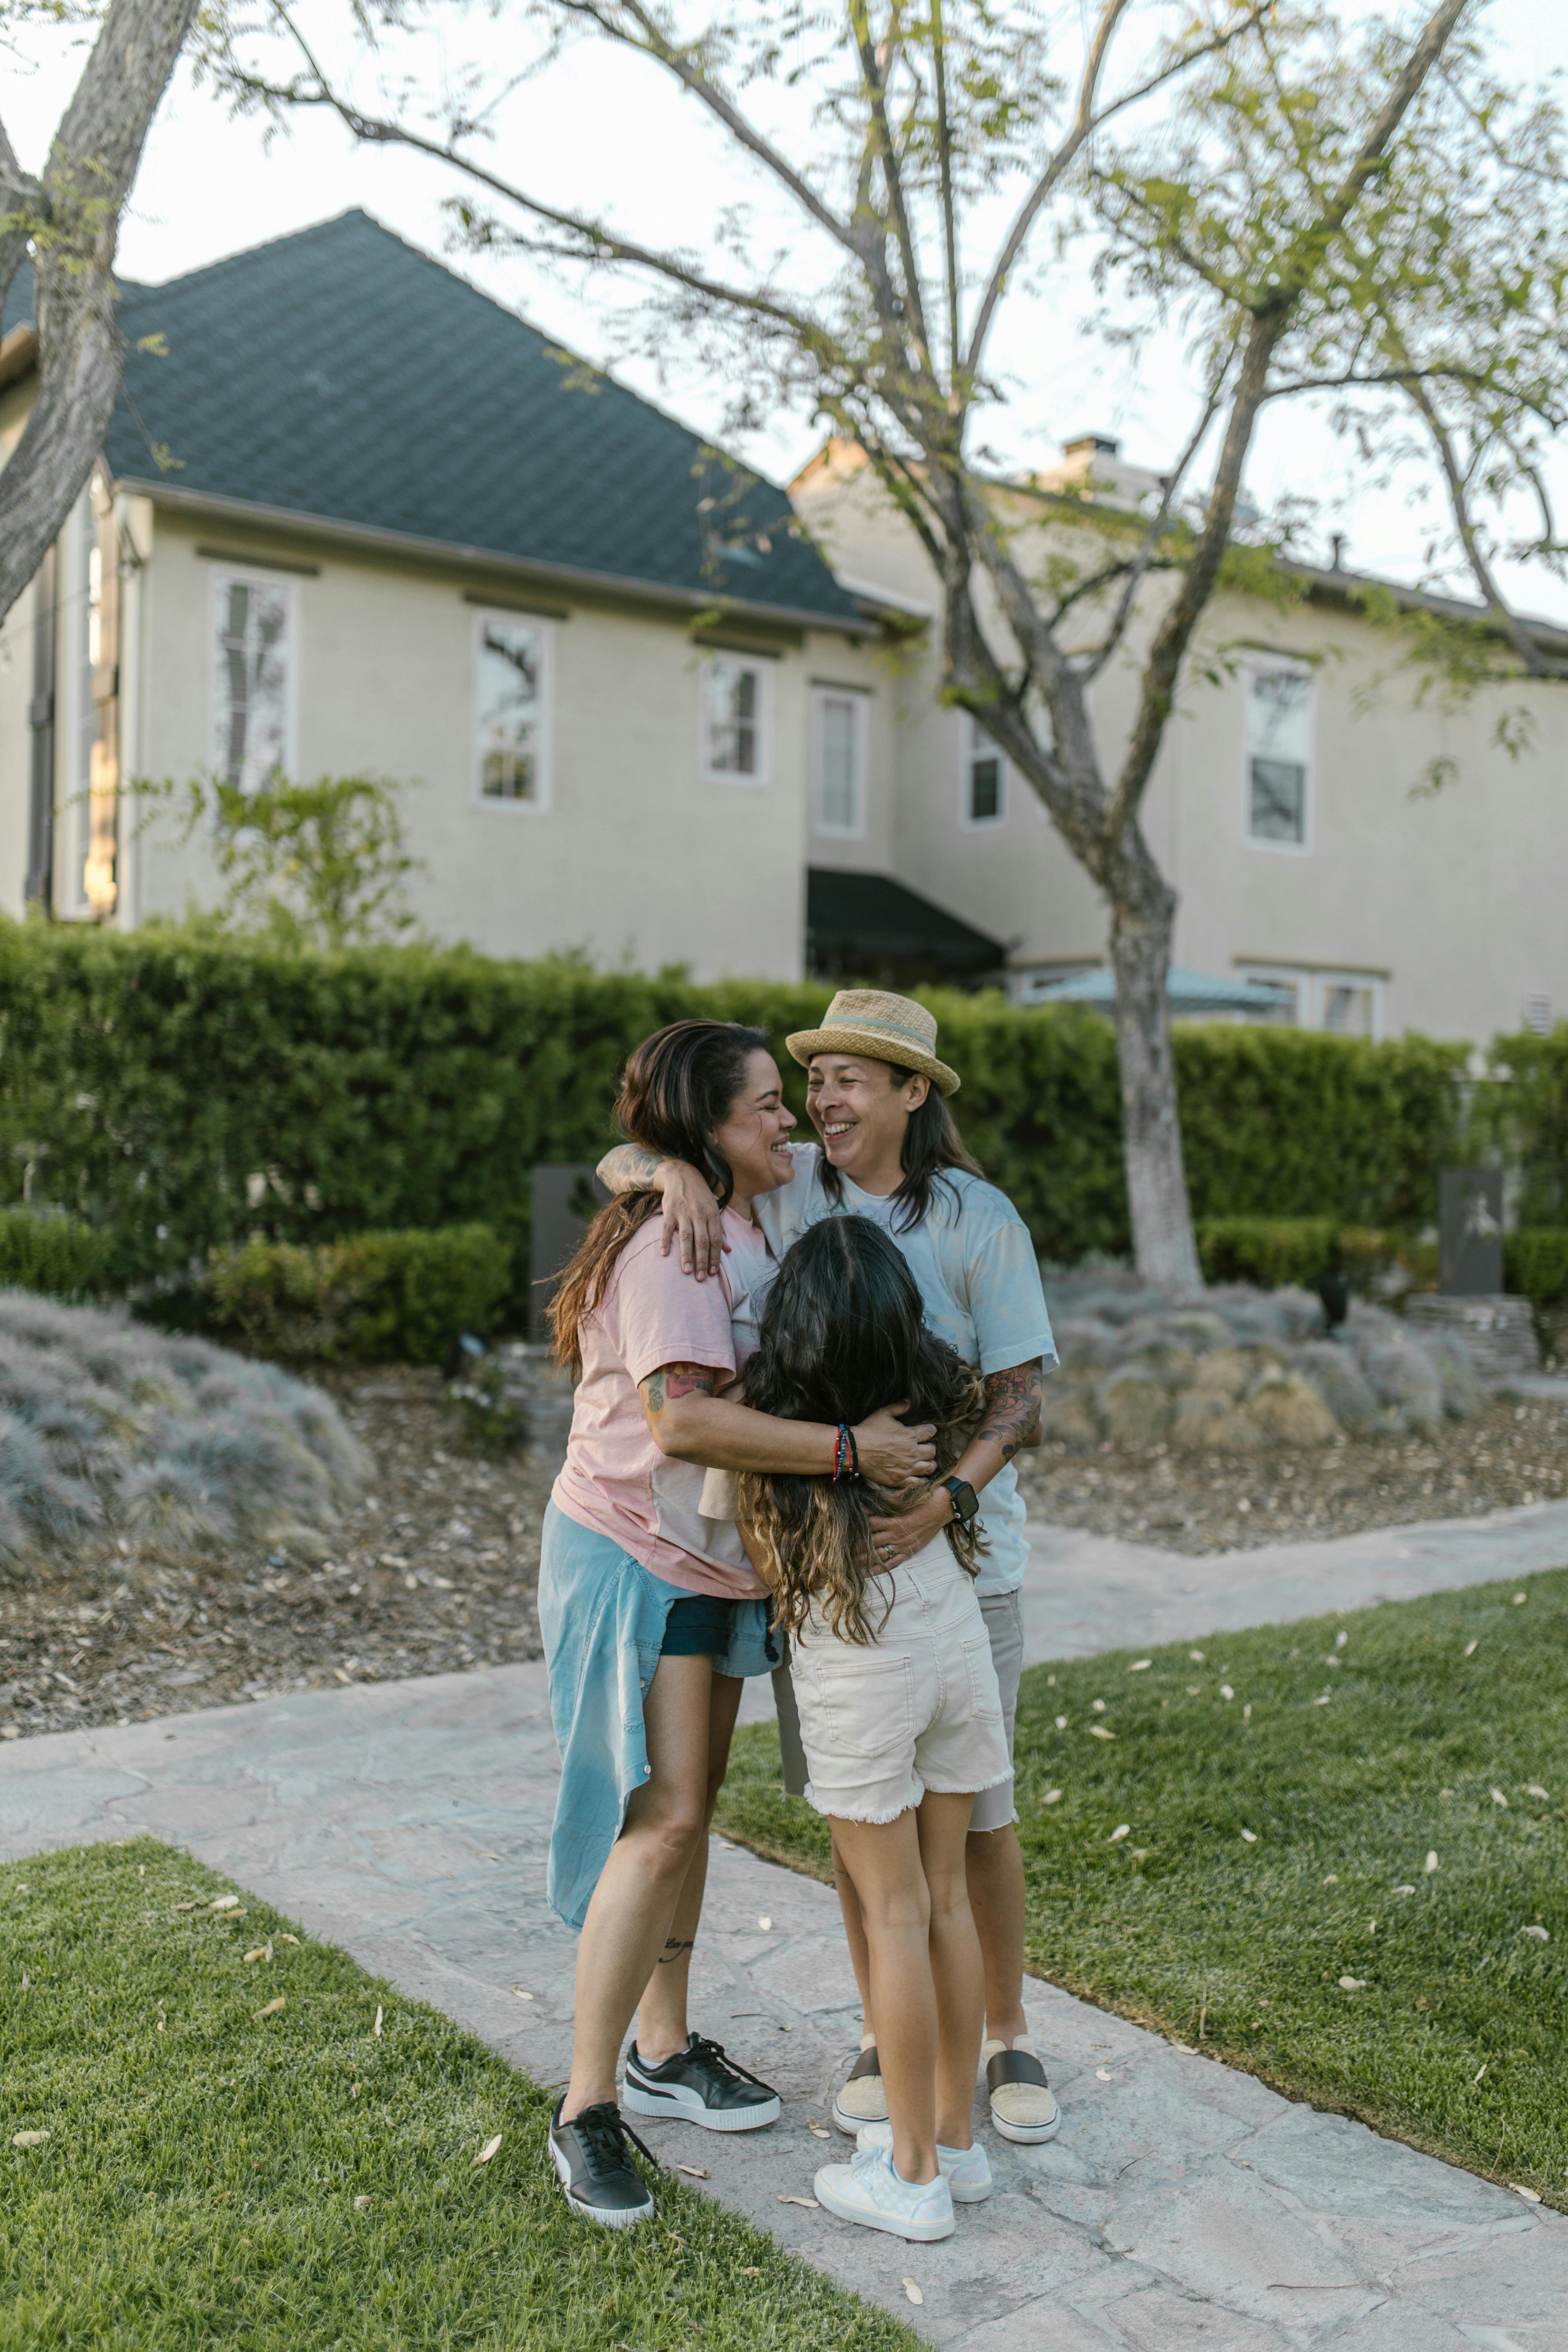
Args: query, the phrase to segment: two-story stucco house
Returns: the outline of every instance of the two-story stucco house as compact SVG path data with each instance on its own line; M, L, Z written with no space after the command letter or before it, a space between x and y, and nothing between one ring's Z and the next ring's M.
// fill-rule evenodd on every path
M58 917L133 924L215 897L205 840L147 816L134 782L216 774L240 785L371 772L403 784L417 916L429 933L501 956L578 950L603 962L789 977L803 964L810 797L886 790L896 736L875 602L844 590L795 523L787 498L357 212L155 289L125 287L126 383L97 477L34 585L0 631L0 909L43 898ZM0 359L0 456L16 444L31 398L25 285ZM986 961L995 952L931 907L915 917Z
M378 773L398 783L417 869L410 896L426 932L501 956L581 950L601 963L686 964L698 975L1002 979L1024 1001L1102 983L1106 912L1032 794L969 719L941 706L938 586L917 541L852 451L830 444L786 491L766 483L356 211L157 288L125 287L126 382L100 467L36 582L0 628L0 911L132 925L216 898L208 838L146 817L138 781ZM1568 689L1531 687L1537 748L1514 761L1493 742L1494 704L1416 704L1342 571L1309 572L1294 608L1229 594L1216 600L1146 803L1149 836L1181 897L1176 960L1214 982L1269 981L1254 1011L1358 1034L1415 1029L1474 1039L1568 1013ZM1040 543L1131 520L1152 480L1095 440L1016 491ZM37 351L19 280L0 340L0 463L24 426ZM1137 652L1159 612L1157 582L1093 697L1108 763L1131 721ZM1439 761L1457 781L1426 798L1410 790Z

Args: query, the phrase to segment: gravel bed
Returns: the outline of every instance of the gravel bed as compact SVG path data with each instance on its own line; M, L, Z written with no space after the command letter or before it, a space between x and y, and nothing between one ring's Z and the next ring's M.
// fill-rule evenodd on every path
M1190 1554L1252 1548L1275 1541L1341 1536L1385 1526L1474 1515L1568 1496L1568 1406L1492 1400L1470 1421L1447 1423L1432 1437L1383 1436L1340 1440L1321 1449L1234 1455L1174 1452L1163 1444L1142 1451L1103 1444L1092 1454L1049 1444L1022 1457L1021 1484L1032 1517Z
M0 1569L0 1738L131 1721L298 1689L477 1667L540 1655L535 1604L540 1525L555 1464L552 1450L485 1453L468 1447L436 1370L399 1367L310 1370L310 1377L332 1394L377 1465L367 1495L324 1539L269 1548L181 1549L154 1543L86 1548L62 1561Z

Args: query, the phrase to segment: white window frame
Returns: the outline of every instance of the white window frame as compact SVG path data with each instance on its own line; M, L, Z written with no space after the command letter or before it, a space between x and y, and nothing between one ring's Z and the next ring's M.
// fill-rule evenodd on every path
M703 781L747 790L767 787L771 780L772 676L767 660L738 653L719 651L707 657L700 666L698 683L699 769ZM752 672L757 682L756 707L753 724L757 755L756 770L749 774L713 764L709 699L710 681L719 668L727 667Z
M959 821L962 831L985 833L1005 823L1009 799L1009 764L1006 755L973 713L964 712L961 715L959 797ZM980 758L994 755L998 768L997 807L994 815L977 817L973 813L973 783L974 764Z
M1310 856L1314 848L1317 709L1316 674L1312 665L1294 656L1268 654L1260 649L1249 654L1243 665L1244 688L1241 757L1241 829L1243 843L1250 848L1293 856ZM1302 805L1302 835L1298 842L1256 835L1252 829L1252 785L1250 729L1253 686L1257 677L1283 673L1305 677L1311 690L1309 697L1306 758Z
M481 608L474 614L471 644L470 732L470 796L474 806L492 815L531 818L551 814L553 802L553 713L555 650L553 625L540 616L510 608ZM531 633L538 642L540 687L535 753L536 795L531 800L485 793L482 780L483 752L479 698L481 669L486 630L495 625Z
M820 835L844 839L862 839L866 832L868 786L868 689L819 684L811 688L813 830ZM830 822L826 811L825 711L830 702L847 705L851 711L854 769L851 819L847 823Z
M1246 979L1287 984L1295 990L1296 1021L1280 1024L1328 1034L1361 1034L1328 1031L1325 1017L1328 992L1337 986L1369 990L1371 1000L1371 1026L1367 1034L1370 1042L1381 1042L1384 1034L1385 975L1359 969L1285 963L1275 964L1249 961L1237 965L1238 975Z
M296 776L299 767L299 718L303 644L300 581L270 570L213 562L210 567L208 614L208 717L207 741L209 761L214 740L219 689L218 624L222 602L229 588L236 584L280 592L285 601L287 614L282 772L285 777ZM222 772L214 761L210 770L216 778Z

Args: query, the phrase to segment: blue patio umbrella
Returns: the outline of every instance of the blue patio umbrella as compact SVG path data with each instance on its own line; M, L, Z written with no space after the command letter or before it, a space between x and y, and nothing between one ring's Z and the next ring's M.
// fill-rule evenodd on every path
M1167 999L1172 1016L1241 1014L1256 1019L1277 1019L1290 1009L1290 993L1284 985L1246 979L1212 976L1172 964L1167 973ZM1030 1001L1039 1003L1083 1003L1110 1015L1115 1007L1115 976L1109 967L1099 967L1041 986Z

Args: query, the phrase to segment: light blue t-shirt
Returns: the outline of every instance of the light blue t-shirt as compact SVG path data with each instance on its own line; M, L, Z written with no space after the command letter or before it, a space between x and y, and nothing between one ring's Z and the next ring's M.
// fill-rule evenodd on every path
M949 1171L935 1183L929 1215L911 1229L898 1231L890 1198L866 1193L846 1178L837 1204L822 1186L822 1151L815 1143L791 1146L795 1172L788 1185L753 1199L753 1212L777 1256L805 1229L834 1214L862 1214L881 1224L904 1255L917 1282L929 1328L984 1375L1038 1359L1048 1372L1058 1361L1033 1243L1021 1217L1001 1191L963 1170ZM983 1490L980 1513L989 1543L975 1586L982 1595L1011 1592L1022 1584L1028 1558L1025 1507L1011 1462Z

